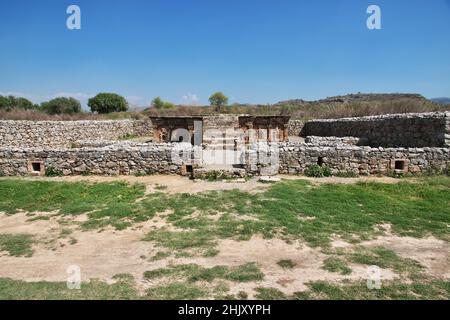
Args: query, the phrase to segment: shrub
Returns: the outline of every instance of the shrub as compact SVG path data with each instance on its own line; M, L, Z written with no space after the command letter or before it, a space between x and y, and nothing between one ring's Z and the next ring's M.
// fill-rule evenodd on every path
M162 109L164 107L164 103L162 99L159 97L157 97L153 99L151 103L152 106L157 109Z
M5 97L0 95L0 109L10 110L11 108L11 103L8 97Z
M173 103L169 102L164 102L163 107L165 109L171 109L175 108L175 105Z
M5 109L3 110L9 111L13 109L23 109L27 110L32 109L38 109L38 106L32 103L32 102L25 98L12 96L4 97L5 96L0 96L0 109Z
M63 172L62 171L57 169L50 165L46 168L45 175L50 177L53 176L63 176Z
M96 112L101 114L113 112L120 112L127 111L128 107L128 103L125 98L119 95L112 93L101 93L88 100L88 105L92 112Z
M329 167L325 166L320 166L316 164L308 167L304 172L306 176L313 177L321 178L322 177L328 177L332 175L331 169Z
M338 172L334 175L337 177L350 178L356 178L360 175L356 172L352 171L343 171L342 172Z
M79 101L71 97L70 98L62 97L58 97L47 102L41 103L41 109L47 113L52 115L57 114L73 114L82 112L81 105Z
M176 106L173 103L164 101L159 97L157 97L153 99L151 105L155 108L159 110L164 109L172 109Z

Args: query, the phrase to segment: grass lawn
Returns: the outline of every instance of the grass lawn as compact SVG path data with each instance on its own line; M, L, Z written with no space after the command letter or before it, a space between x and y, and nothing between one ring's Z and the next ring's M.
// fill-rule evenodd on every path
M152 261L172 257L202 256L208 258L218 255L217 244L220 239L249 240L255 235L288 241L299 240L330 254L321 267L329 272L344 275L353 273L348 264L374 265L391 269L404 276L405 283L394 281L376 293L367 291L363 282L336 284L320 282L308 283L308 290L288 296L276 288L258 287L256 297L269 299L374 298L449 298L449 282L428 277L414 260L401 259L393 252L382 247L369 249L358 247L351 252L334 252L329 245L335 235L356 246L362 241L384 234L383 225L389 225L393 234L418 238L430 236L449 242L450 210L450 177L438 176L411 180L406 179L394 184L372 183L340 184L312 184L303 180L290 180L277 183L260 193L250 193L237 190L211 191L194 194L167 194L164 188L157 188L155 192L146 195L144 186L139 184L131 185L124 182L105 183L65 182L7 179L0 180L0 211L11 215L24 210L34 219L33 212L54 212L58 216L65 218L87 213L87 220L79 224L83 230L101 229L110 226L120 230L159 216L172 228L162 227L147 233L143 240L152 242L161 249ZM118 276L116 285L95 281L87 283L82 291L75 292L65 289L65 283L36 282L30 283L4 278L0 278L0 298L26 299L41 298L99 298L103 299L140 298L152 299L217 297L244 298L246 293L229 296L226 289L213 292L201 285L206 282L228 281L241 282L262 280L264 276L257 264L250 263L234 267L220 265L209 268L194 264L181 264L149 270L142 275L146 279L166 278L175 280L154 287L145 294L138 294L129 276ZM9 255L26 257L32 255L33 236L25 234L0 234L0 250ZM298 267L291 260L279 260L278 267L288 270Z

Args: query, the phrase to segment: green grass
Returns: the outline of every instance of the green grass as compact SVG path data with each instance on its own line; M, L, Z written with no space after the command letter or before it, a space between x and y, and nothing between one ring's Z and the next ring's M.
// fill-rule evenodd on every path
M173 266L147 271L143 274L145 278L150 279L165 277L175 277L187 279L189 282L206 281L210 282L216 279L220 279L238 282L246 282L262 280L264 275L255 263L249 263L242 265L233 267L223 266L215 266L211 268L207 268L194 264L185 264Z
M360 281L342 285L329 283L322 281L310 283L307 291L294 294L294 299L319 299L342 300L384 300L388 299L399 300L432 300L441 299L446 300L450 299L450 282L436 279L424 279L417 281L411 283L407 283L396 281L383 281L380 289L368 289L366 281Z
M65 282L28 282L4 278L0 278L0 300L30 300L34 299L43 300L57 300L62 299L67 300L78 299L86 299L90 300L95 299L105 300L118 299L135 299L139 298L138 293L135 287L134 281L128 277L117 278L118 281L111 285L100 281L94 280L81 284L81 290L74 289L70 290Z
M171 254L170 252L160 251L155 254L155 255L150 258L151 261L155 261L159 260L164 259L170 256Z
M93 184L82 182L71 183L47 181L3 180L0 183L0 210L12 215L20 210L31 212L38 211L48 212L58 210L61 215L78 215L84 213L88 213L89 220L82 225L86 228L99 228L111 225L118 229L122 229L131 225L133 221L136 222L149 219L153 216L154 212L146 209L139 203L135 201L144 195L144 186L136 184L130 185L124 182L106 183L97 183Z
M268 288L258 287L260 288L256 288L256 293L255 298L261 300L284 300L289 299L287 298L289 297L279 290L275 288Z
M364 248L360 248L355 252L348 255L347 258L349 261L354 263L368 265L368 266L375 265L381 268L389 268L393 270L398 273L403 273L409 276L413 276L419 274L423 270L423 266L422 266L416 261L412 259L402 258L397 255L394 251L390 250L383 247L376 247L370 249Z
M315 186L301 180L280 182L274 185L265 192L258 194L250 194L236 190L219 192L215 191L192 195L159 196L148 201L156 206L171 209L173 213L167 217L167 221L179 228L188 230L184 232L155 231L146 238L169 248L196 247L212 246L216 238L233 238L239 240L247 240L257 233L267 238L278 236L286 238L302 238L314 246L329 246L331 235L337 235L348 242L356 242L369 239L383 232L375 230L379 224L390 224L394 233L404 236L422 237L432 235L444 240L449 240L448 225L450 221L450 178L444 177L431 179L422 179L416 182L402 181L397 184L363 183L345 185L327 184ZM220 212L220 218L213 220L211 216ZM253 219L238 219L247 215ZM195 218L190 216L194 211L198 213Z
M288 259L284 260L281 260L276 263L281 267L285 269L292 269L297 265L292 260Z
M84 228L99 229L110 225L118 229L124 229L138 222L143 222L162 212L169 211L165 221L184 231L155 230L149 233L145 239L172 250L185 250L200 248L205 251L214 247L219 239L230 238L238 240L247 240L258 233L266 238L279 237L286 239L303 239L313 246L329 246L331 236L336 235L349 242L369 239L383 232L375 229L379 224L390 224L394 233L402 236L423 237L429 235L448 241L450 238L448 228L450 221L450 177L434 177L417 179L413 181L405 180L395 184L369 183L345 184L323 184L316 186L302 180L284 181L273 185L265 192L253 194L237 190L204 192L196 194L179 194L171 195L161 192L156 192L144 197L144 186L121 183L69 183L45 181L0 180L0 211L14 213L20 210L31 211L47 211L58 210L63 215L75 215L88 212L88 220L82 224Z
M322 269L332 272L339 273L343 275L347 275L351 273L353 271L347 266L346 262L338 258L332 257L325 259L323 263Z
M0 250L8 252L9 255L14 256L20 257L21 256L28 257L32 256L33 252L32 248L33 240L32 235L26 234L0 234Z
M172 283L167 285L159 286L151 288L146 291L146 298L154 300L192 300L202 298L207 296L208 292L198 286L192 284L180 283Z

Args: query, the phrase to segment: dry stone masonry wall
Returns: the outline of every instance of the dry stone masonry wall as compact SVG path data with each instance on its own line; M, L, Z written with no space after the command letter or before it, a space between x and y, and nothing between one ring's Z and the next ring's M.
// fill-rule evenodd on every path
M180 172L180 165L173 163L171 159L172 145L168 144L153 144L146 146L133 146L123 147L110 146L99 148L61 149L50 150L38 149L22 149L16 148L0 149L0 172L4 175L12 176L15 175L26 175L30 173L31 163L41 163L42 168L51 168L64 175L80 175L84 174L107 175L175 174Z
M279 172L292 174L303 173L305 169L312 165L320 163L331 168L334 173L352 173L364 175L375 174L386 174L390 171L400 171L406 173L423 173L431 170L434 172L447 172L450 168L450 148L444 148L429 147L419 148L386 148L380 147L376 148L345 145L335 146L318 146L288 143L281 146L279 160L280 165Z
M0 147L35 147L44 148L65 147L69 148L74 143L86 140L115 140L129 136L152 136L152 126L150 120L117 120L95 121L24 121L0 120Z
M299 120L290 120L288 126L288 135L291 136L300 136L302 131L305 124L303 121Z
M259 150L248 149L245 154L245 164L239 174L271 174L282 173L293 174L302 173L311 165L317 164L329 166L334 173L373 174L386 174L390 171L417 173L429 171L448 171L450 167L450 120L449 113L431 113L415 115L395 115L350 119L310 121L306 123L303 132L315 133L317 136L309 134L304 142L280 142L273 151L277 153L277 165L274 169L267 166L261 159L267 159L267 154L261 155ZM14 175L43 174L50 168L63 175L98 174L96 175L186 174L186 163L175 161L173 155L175 147L179 148L180 144L172 143L138 143L127 141L112 141L124 136L144 136L151 135L151 122L147 120L139 121L122 120L116 121L31 122L27 121L0 121L0 175ZM296 122L294 132L301 129L303 123ZM391 144L409 146L407 147L384 147ZM214 122L221 121L219 116ZM73 142L77 142L74 149ZM272 151L270 146L266 150Z
M306 122L302 132L302 136L334 136L339 137L350 136L362 138L366 139L368 145L374 147L450 147L450 112L433 112L435 113L402 114L336 119L314 120Z

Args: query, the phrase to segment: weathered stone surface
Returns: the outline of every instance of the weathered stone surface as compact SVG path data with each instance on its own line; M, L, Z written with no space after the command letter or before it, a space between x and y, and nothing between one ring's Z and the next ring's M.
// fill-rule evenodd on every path
M94 121L89 120L79 121L26 121L0 120L0 147L69 147L76 147L79 142L88 140L100 143L105 140L116 140L122 137L129 136L152 136L152 125L150 120L116 120Z
M395 114L375 116L335 119L327 119L313 120L306 122L302 131L302 136L319 136L326 137L330 136L343 137L349 136L368 139L365 144L374 147L450 147L450 112L433 112L431 113L421 113Z
M246 174L274 175L278 173L299 174L311 165L320 163L331 168L334 173L343 172L350 172L362 174L386 174L390 170L415 173L431 170L450 170L450 149L446 147L434 147L449 136L441 134L443 120L448 131L449 112L416 115L393 115L378 117L367 117L362 120L348 120L350 119L314 121L314 126L325 123L324 132L351 130L352 136L345 135L338 137L307 137L306 142L258 143L250 144L243 155L244 169L231 170L229 175L241 177ZM24 175L37 173L30 171L30 162L41 162L45 168L51 167L64 175L93 174L100 175L182 174L183 165L201 165L201 154L202 146L196 146L194 156L182 157L195 149L188 143L138 143L127 141L112 141L125 135L147 135L151 129L149 121L120 120L122 121L76 121L60 122L0 121L0 175ZM378 132L370 131L372 137L366 137L371 145L375 141L384 142L381 146L372 147L365 144L357 133L364 133L367 128L371 128L374 120L377 124ZM395 141L401 141L401 147L388 147ZM207 170L195 169L196 174L205 174ZM380 119L384 119L388 124L379 123ZM406 132L395 136L403 128ZM408 128L401 125L407 120ZM399 124L400 128L394 128L394 124ZM414 137L414 144L408 134ZM410 133L415 130L421 134ZM349 129L346 125L353 122Z

